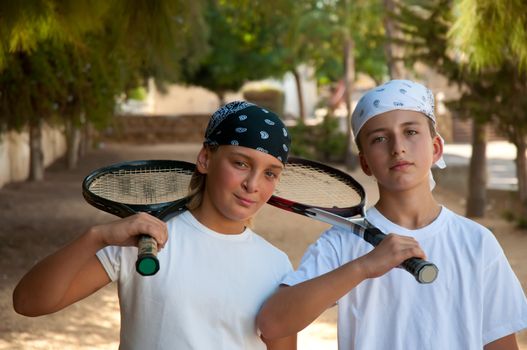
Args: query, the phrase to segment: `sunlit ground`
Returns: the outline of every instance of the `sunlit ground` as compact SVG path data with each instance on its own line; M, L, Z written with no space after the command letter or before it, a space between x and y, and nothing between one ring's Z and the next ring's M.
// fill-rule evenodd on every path
M337 331L335 323L328 323L320 321L314 323L298 334L298 350L337 350Z
M3 333L0 342L0 350L114 350L118 349L120 320L119 309L116 291L114 286L110 285L101 290L97 294L56 314L34 318L22 318L24 330L18 330L19 326L7 333ZM7 312L14 313L10 307ZM23 317L17 315L13 317Z

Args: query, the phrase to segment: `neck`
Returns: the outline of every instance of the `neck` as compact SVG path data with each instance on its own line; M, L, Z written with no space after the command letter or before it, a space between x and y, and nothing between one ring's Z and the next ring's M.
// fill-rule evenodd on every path
M229 220L222 216L216 211L208 209L206 203L202 203L198 208L191 210L192 215L203 225L212 230L218 233L225 234L241 234L246 228L246 222L241 221Z
M398 192L391 192L380 189L380 198L374 207L392 222L408 229L418 229L426 226L435 220L441 211L441 207L437 202L430 191L415 191L409 190L404 193Z

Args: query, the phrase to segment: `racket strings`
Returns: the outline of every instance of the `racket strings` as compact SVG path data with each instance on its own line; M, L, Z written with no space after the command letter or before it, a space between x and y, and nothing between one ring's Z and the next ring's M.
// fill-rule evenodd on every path
M120 170L101 175L90 184L89 190L93 193L105 199L121 203L130 204L149 205L174 201L183 198L188 195L188 188L193 172L187 169L171 168L138 168L140 169Z
M349 178L336 174L305 164L290 163L286 165L274 194L279 197L286 198L291 201L304 204L315 207L332 208L347 208L360 204L362 199L361 192Z

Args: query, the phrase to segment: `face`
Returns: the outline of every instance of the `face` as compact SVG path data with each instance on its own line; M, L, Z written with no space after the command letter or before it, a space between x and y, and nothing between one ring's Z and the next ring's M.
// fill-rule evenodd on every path
M205 224L219 232L230 227L244 227L247 220L253 216L272 195L279 180L283 167L282 163L275 157L250 148L238 146L221 146L215 151L203 148L198 157L198 170L207 175L206 185L201 208L202 217Z
M429 186L429 172L433 164L441 157L443 149L439 136L432 137L427 119L423 114L415 111L394 110L377 116L371 119L364 125L359 134L362 151L359 155L362 169L368 175L376 177L380 189L400 191L420 186Z

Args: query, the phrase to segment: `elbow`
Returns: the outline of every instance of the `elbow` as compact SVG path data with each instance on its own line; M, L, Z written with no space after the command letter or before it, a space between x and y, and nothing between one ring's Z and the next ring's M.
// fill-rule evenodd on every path
M20 301L18 297L14 294L13 297L13 308L15 312L21 315L26 316L33 316L26 308L23 302Z
M23 299L25 299L19 294L21 294L18 290L17 288L13 293L12 301L14 310L17 313L24 316L33 316L31 312L29 311L27 307L27 303L25 303Z
M40 313L32 307L31 299L23 296L23 293L16 288L13 293L12 301L13 303L13 308L15 312L21 315L29 317L34 317L43 315L45 313Z
M285 330L279 317L278 317L271 312L264 306L257 317L256 322L258 328L265 339L273 340L284 337L290 334L286 334Z

